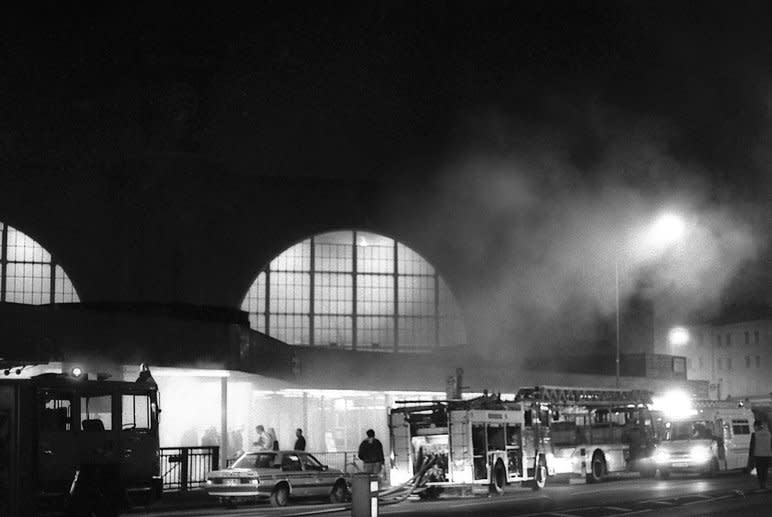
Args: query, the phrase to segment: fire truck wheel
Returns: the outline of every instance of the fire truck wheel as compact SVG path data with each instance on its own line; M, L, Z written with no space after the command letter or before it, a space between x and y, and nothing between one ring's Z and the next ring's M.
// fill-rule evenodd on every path
M275 488L270 497L270 502L272 506L277 507L283 507L287 505L289 497L289 488L286 483L281 483Z
M670 473L668 470L664 470L660 469L659 472L660 478L664 480L668 479L670 477Z
M496 494L502 494L506 483L506 471L503 462L499 459L494 466L490 486L490 492Z
M596 483L602 481L605 475L606 471L606 464L605 459L602 452L596 451L593 455L592 460L590 466L590 471L587 475L587 481L591 483Z

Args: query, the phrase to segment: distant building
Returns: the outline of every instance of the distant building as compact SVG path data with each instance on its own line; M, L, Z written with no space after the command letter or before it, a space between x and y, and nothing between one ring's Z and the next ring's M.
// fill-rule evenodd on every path
M725 399L729 396L734 397L770 394L772 390L772 377L769 370L772 365L772 318L729 323L724 322L713 324L687 326L688 340L683 344L673 344L667 338L666 333L658 337L657 350L661 353L685 356L687 360L687 379L692 380L708 380L710 384L710 392L711 398Z

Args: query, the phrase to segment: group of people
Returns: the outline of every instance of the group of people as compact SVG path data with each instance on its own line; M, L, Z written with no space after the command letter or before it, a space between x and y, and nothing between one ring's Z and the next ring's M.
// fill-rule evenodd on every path
M273 427L268 432L263 425L257 425L255 429L257 437L253 444L256 450L279 450L279 442ZM296 438L293 450L300 451L304 451L306 447L306 441L302 429L298 428L295 433L296 434Z
M363 463L365 473L380 474L384 464L384 456L382 443L375 437L375 433L373 429L366 430L366 437L361 443L358 450L358 457ZM267 431L263 425L256 425L256 439L252 445L258 450L279 450L278 440L273 429ZM298 428L295 433L296 439L293 450L298 451L305 451L306 447L306 441L302 429Z

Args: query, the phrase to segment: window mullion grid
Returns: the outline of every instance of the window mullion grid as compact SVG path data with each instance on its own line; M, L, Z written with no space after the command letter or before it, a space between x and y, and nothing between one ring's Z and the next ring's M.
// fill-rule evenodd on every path
M439 288L440 290L439 275L435 267L433 278L434 284L434 348L439 348L440 342L440 299Z
M315 320L314 322L315 314L315 271L316 267L315 262L315 238L311 236L310 245L309 279L310 283L309 290L309 341L311 346L315 345Z
M6 299L6 294L7 282L6 278L7 270L7 230L8 226L4 224L2 228L0 243L0 302L4 302Z
M270 308L271 296L270 284L271 280L271 266L269 262L269 266L266 268L265 293L265 312L264 316L265 320L265 334L271 336L270 321L270 316L271 310Z
M394 343L393 348L394 352L398 352L399 348L399 298L398 294L399 284L398 248L398 244L396 240L394 240L393 253L393 266L394 264L393 273L393 300L394 304L393 319L393 335Z
M50 282L49 297L50 295L49 303L55 303L55 293L56 275L56 271L55 258L52 253L51 257L50 270Z
M353 248L352 259L352 349L356 351L358 343L357 322L357 273L358 269L357 264L357 244L356 246L357 231L352 231L352 244Z

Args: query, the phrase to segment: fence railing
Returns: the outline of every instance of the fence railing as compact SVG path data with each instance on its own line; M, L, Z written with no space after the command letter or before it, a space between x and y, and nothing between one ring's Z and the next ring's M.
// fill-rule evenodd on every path
M220 450L219 446L202 446L198 447L166 447L160 448L160 464L163 481L163 489L171 491L186 491L197 488L206 482L206 476L208 472L219 468L219 458Z
M163 489L170 491L186 491L198 488L206 482L206 476L208 472L219 468L220 450L219 446L202 446L200 447L165 447L160 449L161 470L163 478ZM357 451L321 452L309 452L321 462L321 463L348 473L353 474L362 470L362 463L357 457ZM230 466L237 458L228 458L225 466Z
M312 455L318 459L322 464L327 465L331 468L339 469L347 473L354 473L362 471L362 463L357 457L357 451L323 452L317 452L309 451Z

